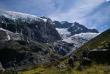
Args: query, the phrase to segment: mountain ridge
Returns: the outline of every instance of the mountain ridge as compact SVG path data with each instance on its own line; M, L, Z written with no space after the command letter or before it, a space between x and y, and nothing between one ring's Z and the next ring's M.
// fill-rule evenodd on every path
M59 40L61 40L61 37L60 36L53 25L52 20L48 18L44 17L39 17L31 15L21 13L15 12L11 13L10 11L4 11L0 10L0 28L2 28L10 31L14 33L19 33L21 35L22 39L22 40L31 41L36 41L46 43L53 42ZM15 18L17 19L12 19Z
M99 33L98 30L94 29L89 29L82 25L76 22L72 23L70 23L66 21L64 22L65 21L58 22L60 21L55 21L53 22L56 28L61 29L68 29L66 30L72 34L69 35L73 35L81 33L85 33L89 32L94 33ZM62 24L62 22L63 22L63 23Z
M83 51L84 50L86 49L86 51L89 47L90 50L97 48L107 48L105 47L110 41L110 29L107 30L97 36L86 43L75 51L72 53L78 54L76 55L80 55Z

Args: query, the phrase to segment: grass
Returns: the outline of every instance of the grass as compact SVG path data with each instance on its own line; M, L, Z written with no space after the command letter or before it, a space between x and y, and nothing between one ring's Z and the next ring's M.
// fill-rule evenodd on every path
M17 74L38 74L44 71L45 69L41 67L28 71L20 72Z
M78 71L77 69L77 65L74 69L70 68L72 69L67 68L63 69L51 69L47 71L44 71L43 74L110 74L110 66L108 65L97 65L95 64L90 67L89 66L83 67L82 71Z
M82 46L73 52L72 54L80 55L83 51L83 50L87 50L89 48L91 50L97 48L102 48L107 44L110 42L110 29L108 29L108 30L102 33L96 37L92 39L88 42L86 43Z
M77 70L79 65L79 61L76 61L75 64L74 68L70 68L68 64L64 64L66 65L66 68L61 68L60 66L60 68L53 66L52 66L49 68L48 68L42 67L44 66L28 71L20 72L17 74L110 74L110 65L106 64L97 64L93 63L92 66L84 66L80 69L83 69L81 71ZM66 61L65 62L63 61L60 65L65 63Z

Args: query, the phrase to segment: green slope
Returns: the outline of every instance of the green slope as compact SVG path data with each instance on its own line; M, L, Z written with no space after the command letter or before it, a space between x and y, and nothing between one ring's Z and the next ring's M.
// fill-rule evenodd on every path
M78 61L74 62L75 66L74 64L74 69L69 67L69 66L70 65L66 64L67 60L67 57L63 58L65 59L60 60L60 65L59 65L60 67L57 67L52 64L51 64L52 66L48 68L47 66L46 68L43 66L29 71L19 72L19 74L40 74L38 73L47 74L110 74L110 65L102 64L104 65L100 64L93 63L92 66L85 66L81 68L83 70L79 71L78 68L80 64L80 61ZM73 52L71 55L75 54L80 55L83 51L83 50L88 48L92 49L96 48L100 48L104 47L104 45L109 43L110 41L110 29L108 29L108 30L102 33L98 36L91 40L87 43L82 46ZM65 65L65 68L63 68L60 66Z
M88 42L73 52L74 54L79 55L83 52L84 48L85 50L89 48L90 50L96 48L102 48L107 44L110 42L110 29L108 29L108 30L102 33L96 37L92 39Z

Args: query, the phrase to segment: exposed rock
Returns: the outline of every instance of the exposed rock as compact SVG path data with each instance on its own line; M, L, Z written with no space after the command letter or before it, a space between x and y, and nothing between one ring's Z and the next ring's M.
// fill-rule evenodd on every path
M69 43L62 41L59 41L55 42L51 44L50 44L53 52L56 53L60 54L60 55L64 56L68 53L73 50L74 46L74 44L73 43Z
M18 33L14 33L9 31L2 28L0 28L0 40L2 41L15 40L21 40L22 39L22 35L21 35Z
M0 16L0 28L2 28L6 30L11 31L11 32L19 34L21 38L20 38L21 40L38 42L47 43L56 41L61 39L60 35L59 35L54 26L51 19L44 17L39 18L36 16L35 16L24 14L14 12L10 13L9 11L4 11L0 10L1 15ZM10 38L12 34L9 34ZM19 18L16 16L20 16ZM13 35L13 39L14 41L14 37ZM5 16L6 15L8 16ZM15 37L16 39L16 36Z
M84 66L88 66L86 65L91 66L92 64L92 60L87 58L83 58L80 64L80 65Z
M88 55L88 59L89 58L93 60L98 63L109 63L110 65L110 58L109 60L110 53L110 49L93 49L93 51L92 49Z

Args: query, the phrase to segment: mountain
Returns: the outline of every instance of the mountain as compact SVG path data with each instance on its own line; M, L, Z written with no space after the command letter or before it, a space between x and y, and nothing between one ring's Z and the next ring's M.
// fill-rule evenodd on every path
M94 38L90 40L90 41L86 43L75 51L72 53L78 54L76 55L80 55L83 51L84 49L88 49L89 48L91 50L97 48L106 48L106 45L108 45L110 41L110 29L109 29L104 32L100 34Z
M73 35L83 33L89 33L87 32L94 33L100 33L95 29L89 29L82 25L76 22L72 23L70 23L66 21L58 22L60 21L55 21L53 22L56 28L59 32L59 33L64 34L62 33L67 33L67 35ZM65 30L65 31L64 32L64 30Z
M105 51L104 50L102 55L101 53L102 51L100 51L100 49L97 51L95 52L99 53L92 56L96 56L95 58L97 57L99 59L97 60L101 62L103 61L101 60L106 61L108 61L104 59L108 59L110 64L110 58L109 60L110 53L110 29L108 29L108 30L102 33L88 42L88 43L85 44L81 47L73 52L71 55L72 57L75 53L77 56L77 61L74 61L74 66L73 68L70 68L70 65L69 68L67 62L69 58L70 57L67 57L60 61L60 66L59 64L58 69L55 65L53 68L53 66L51 67L47 70L42 70L42 69L39 71L38 72L39 68L38 68L35 69L27 72L29 73L36 73L37 70L37 73L41 73L41 70L43 74L47 74L56 73L56 74L60 73L65 74L63 73L68 74L86 74L90 73L95 74L97 71L97 74L104 73L108 73L108 74L110 73L109 69L110 71L110 65L107 63L97 63L93 61L95 60L92 60L93 63L91 65L87 63L90 63L85 60L91 60L88 58L84 58L83 60L82 56L79 56L82 54L83 50L88 48L89 47L91 49L99 47L103 49L104 47L105 49L104 45L108 45L109 43L109 55L108 54L106 54L107 52ZM101 59L99 57L102 57L105 56L106 56L107 57L105 57ZM43 69L46 69L44 66ZM100 53L101 54L101 56L99 56ZM24 72L24 73L28 73L26 72ZM107 56L105 55L107 55L109 56ZM80 66L81 64L81 68ZM96 68L97 66L97 70ZM74 71L73 70L74 67ZM98 56L98 57L97 56L97 54ZM83 65L85 66L82 66Z
M76 35L72 35L73 31L69 31L70 28L73 28L74 25L71 23L70 22L68 27L68 22L66 21L60 22L63 24L65 24L65 26L60 28L56 28L55 30L55 25L53 21L49 18L45 17L46 16L39 17L32 15L21 13L9 11L0 10L0 61L3 67L3 68L8 69L13 69L11 68L18 70L27 70L26 68L30 69L34 68L34 65L49 63L54 62L56 58L57 59L61 58L61 57L66 55L79 47L88 41L92 35L92 33L89 35L86 31L86 34L83 34L83 37L80 36L81 33L78 32L79 35L75 34ZM84 36L88 36L88 39L84 37ZM85 28L81 26L80 26L76 26L78 27Z
M75 22L72 26L68 28L68 31L72 33L70 34L73 35L81 33L88 33L86 32L95 33L100 33L95 29L89 29L84 26L79 24L80 23Z
M54 59L59 59L59 57L62 57L60 55L56 53L57 54L54 54L49 45L45 44L37 43L33 42L29 42L29 43L25 41L17 40L11 40L7 41L4 41L6 42L0 41L0 61L2 65L3 68L5 68L5 70L11 69L18 70L20 71L33 69L35 66L34 66L35 64L37 68L37 65L41 64L50 63L54 61L56 60Z
M60 21L62 22L57 21L54 21L54 24L56 28L70 28L68 27L72 26L73 23L70 23L66 21Z
M66 55L68 54L69 56L70 53L78 48L93 38L100 34L101 33L97 33L99 32L95 29L89 29L82 25L76 22L72 23L66 22L68 21L64 21L58 22L60 21L55 21L53 22L56 28L56 29L59 33L62 38L63 43L64 42L71 43L75 46L73 47L72 47L71 51L69 51Z
M10 69L19 70L29 70L34 68L35 66L36 65L48 63L54 62L55 60L56 59L60 59L58 58L63 57L59 54L61 53L55 53L52 49L50 44L58 41L62 39L61 38L59 34L55 28L51 19L44 16L40 17L39 17L32 15L16 12L1 10L0 11L0 62L2 67L6 70Z
M60 35L58 33L53 25L52 20L46 17L39 17L32 15L26 14L15 12L10 11L0 10L0 28L5 29L5 31L7 30L14 33L19 34L19 35L21 38L20 40L30 41L46 43L53 42L61 39ZM10 37L10 33L9 35L7 31L8 38L9 36L11 39L9 40L13 40L12 37Z

